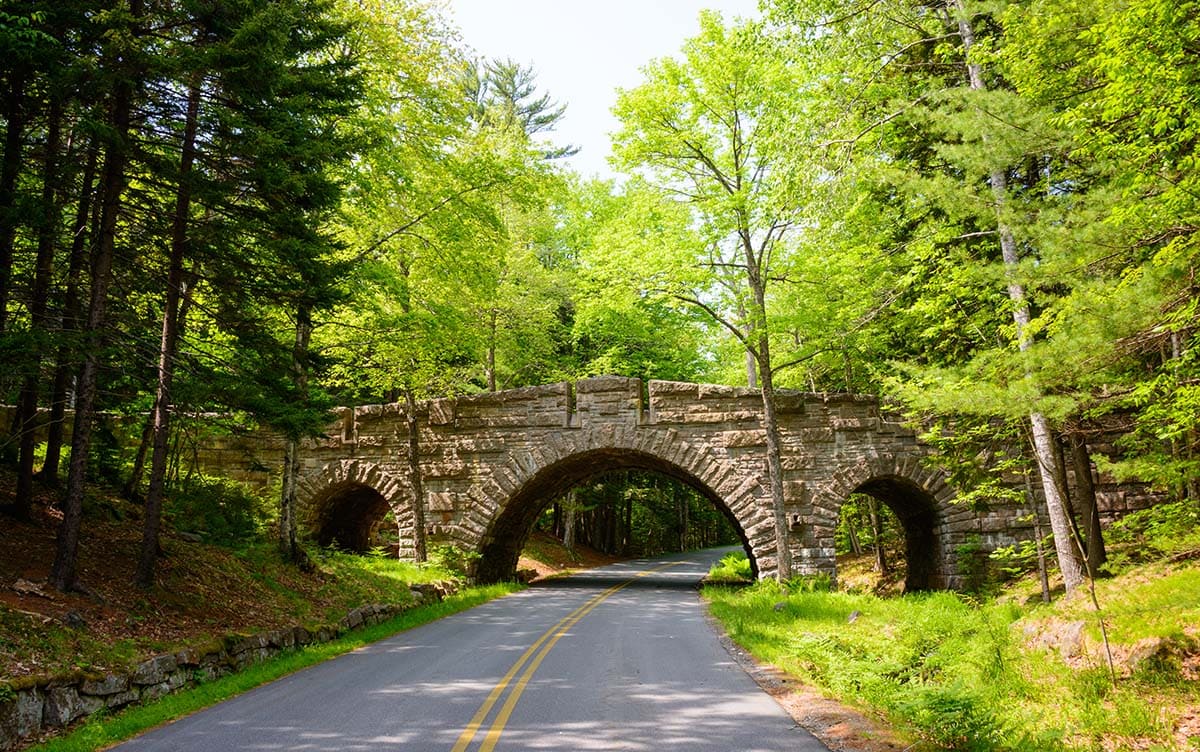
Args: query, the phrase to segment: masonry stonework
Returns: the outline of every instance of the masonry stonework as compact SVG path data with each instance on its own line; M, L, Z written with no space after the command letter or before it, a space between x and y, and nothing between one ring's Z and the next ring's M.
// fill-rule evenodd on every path
M601 376L581 381L422 402L418 408L421 470L426 494L426 519L429 538L483 554L476 573L482 581L512 577L519 552L537 515L557 496L594 473L629 468L657 471L691 484L727 514L735 524L760 576L771 576L776 568L774 529L769 502L760 394L755 389ZM799 572L835 576L834 536L841 504L856 490L873 494L895 511L907 533L910 588L954 587L958 582L955 560L957 550L975 535L985 547L1012 541L1016 519L1030 510L1008 507L979 512L953 503L955 493L940 471L923 463L928 453L911 430L880 410L878 399L869 396L781 391L778 395L789 543ZM388 508L393 511L401 534L401 556L412 555L412 517L409 499L406 423L402 404L345 407L323 437L305 447L299 492L305 521L318 539L335 537L344 545L361 548ZM245 481L263 480L282 444L258 434L203 444L197 452L201 465Z
M770 509L760 394L748 388L610 377L420 402L417 413L428 538L482 554L476 573L481 580L512 578L520 551L538 514L556 497L592 475L610 470L644 469L672 476L698 489L733 521L760 577L776 572L774 528ZM908 588L954 588L962 583L956 559L961 550L987 550L1033 536L1033 506L995 503L982 510L954 503L956 493L940 470L928 464L929 450L873 396L779 391L778 400L789 546L799 572L835 576L834 537L841 505L854 491L872 494L895 512L906 532ZM412 556L413 538L406 421L402 404L341 408L322 438L307 442L302 452L301 515L306 531L319 541L365 551L389 509L399 528L401 557ZM277 479L283 451L281 438L263 430L241 435L208 435L191 446L192 460L205 471L264 488ZM1152 504L1157 495L1142 485L1103 481L1098 488L1101 511L1107 518ZM124 432L136 436L139 428L131 425Z

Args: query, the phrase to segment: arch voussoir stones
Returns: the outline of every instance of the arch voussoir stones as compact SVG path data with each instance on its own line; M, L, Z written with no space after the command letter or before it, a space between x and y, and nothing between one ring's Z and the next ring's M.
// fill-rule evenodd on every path
M398 520L403 518L401 506L407 485L376 463L354 458L329 461L315 471L297 480L296 499L298 516L309 533L323 545L334 544L364 552L372 543L375 529L389 510L394 512Z

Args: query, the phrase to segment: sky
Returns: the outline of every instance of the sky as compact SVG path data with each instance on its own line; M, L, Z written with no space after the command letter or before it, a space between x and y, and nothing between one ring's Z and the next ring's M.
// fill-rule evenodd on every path
M619 126L611 111L617 88L632 88L642 81L640 68L654 58L677 55L684 41L698 32L698 14L703 7L718 11L728 20L738 16L757 17L757 0L449 0L450 19L461 29L463 41L479 55L490 58L510 58L534 68L540 89L567 106L566 115L551 137L555 143L580 145L581 152L570 159L571 166L585 176L611 177L613 173L607 164L610 136Z

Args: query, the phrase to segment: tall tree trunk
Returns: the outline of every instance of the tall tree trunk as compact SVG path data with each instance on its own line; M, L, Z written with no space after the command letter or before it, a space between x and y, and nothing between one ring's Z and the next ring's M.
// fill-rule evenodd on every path
M23 72L13 69L7 93L4 99L4 112L6 128L3 158L0 164L0 334L6 330L7 320L7 308L11 290L13 255L17 221L16 212L16 195L17 181L22 163L22 151L25 122L25 76Z
M407 386L404 390L406 409L406 420L408 435L408 458L411 493L411 505L413 520L414 559L418 562L427 561L427 553L425 509L425 503L422 474L420 466L420 448L419 425L416 412L417 408L413 390Z
M1107 560L1106 550L1101 526L1091 460L1084 437L1077 432L1070 436L1072 464L1076 478L1077 502L1076 506L1081 518L1081 527L1085 537L1087 569L1093 576Z
M145 468L145 461L150 449L154 435L155 412L152 410L145 418L133 464L130 474L122 490L122 494L128 501L144 504L145 499L140 496L140 488Z
M606 554L614 555L618 552L617 537L618 519L619 521L618 508L616 503L610 502L606 507L606 519L605 542Z
M860 556L863 552L862 545L860 541L858 533L859 521L859 512L856 510L855 514L844 514L844 519L846 526L851 552L854 556Z
M283 480L280 501L278 544L281 556L287 561L298 564L302 563L305 558L298 545L297 503L296 492L300 469L300 436L288 436L285 448L283 467ZM297 306L295 329L295 337L292 357L293 381L299 399L306 403L308 399L308 351L313 327L311 310L305 302Z
M633 532L632 527L632 512L633 502L631 497L626 496L625 500L624 517L624 536L621 554L626 557L630 556Z
M58 96L52 96L47 113L47 133L43 161L42 210L38 235L34 281L30 305L31 327L36 335L44 339L48 333L48 302L53 273L53 265L58 225L58 163L61 135L62 106ZM19 440L18 469L15 504L17 517L28 519L31 514L36 443L35 438L41 365L43 360L43 345L39 344L36 352L30 354L29 370L25 375L18 402Z
M76 351L69 339L79 327L80 311L79 299L81 280L89 239L99 233L88 233L89 218L92 214L93 185L98 160L99 142L94 137L90 142L82 180L77 211L72 227L72 241L68 264L66 287L62 306L60 343L57 349L55 373L53 380L46 453L40 475L43 482L57 485L64 433L67 393L74 365Z
M1047 603L1051 602L1047 563L1043 544L1044 534L1037 502L1028 470L1023 475L1027 499L1030 507L1033 511L1033 519L1038 570L1042 602Z
M564 504L565 514L565 518L563 530L563 544L566 549L573 553L575 549L576 507L576 489L572 488L568 493Z
M487 387L489 392L497 392L496 371L496 345L498 314L497 310L494 308L489 311L489 333L486 357L486 373Z
M779 427L775 407L775 398L772 373L769 364L768 338L764 335L759 340L759 357L761 394L764 412L764 425L766 436L767 460L777 557L777 580L783 581L791 578L792 568L790 548L788 544L789 532L787 523L783 483Z
M125 176L133 99L134 75L125 75L115 85L111 115L112 141L107 153L101 183L102 189L101 227L91 275L92 281L86 333L88 341L78 383L71 456L62 517L56 540L56 552L50 579L56 590L65 591L76 585L78 546L87 463L97 394L100 348L104 332L107 302L119 212L126 182ZM132 31L137 35L142 13L142 0L129 0Z
M760 392L763 405L763 426L766 436L766 453L770 498L776 544L777 568L777 580L783 581L791 577L792 569L781 460L781 441L776 406L769 336L767 325L766 280L763 275L763 251L756 252L750 231L744 227L739 230L739 238L744 258L748 284L753 303L745 346L756 356Z
M745 353L745 364L747 375L747 382L748 388L753 389L758 388L757 369L757 363L754 355L748 348Z
M157 371L157 385L153 411L153 435L149 482L143 516L143 536L135 583L144 588L153 586L155 565L159 552L159 535L168 453L171 407L171 393L178 340L178 326L184 275L183 267L188 243L188 230L192 190L192 169L196 152L196 137L200 98L200 86L197 80L189 88L173 221ZM296 543L293 534L289 541L289 552L295 562Z
M869 522L872 530L875 565L875 569L883 578L890 574L883 540L884 534L882 522L878 507L878 501L872 496L867 496Z
M1056 480L1056 454L1053 435L1048 419L1038 411L1029 415L1032 431L1033 446L1055 543L1056 554L1067 592L1071 592L1084 581L1084 562L1076 548L1066 500ZM1012 315L1015 323L1018 346L1023 353L1030 347L1028 333L1030 314L1025 289L1018 279L1019 256L1015 237L1002 216L1008 201L1008 184L1006 172L1001 168L990 172L989 181L996 204L998 228L1003 261L1008 279L1007 290L1013 305ZM980 65L969 61L975 39L973 29L963 4L963 0L955 0L958 16L958 22L972 90L985 91L986 87Z

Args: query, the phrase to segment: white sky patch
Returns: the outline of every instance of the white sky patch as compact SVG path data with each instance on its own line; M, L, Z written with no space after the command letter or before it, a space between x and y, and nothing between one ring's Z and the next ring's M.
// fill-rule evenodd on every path
M619 125L611 113L617 88L633 88L643 80L639 69L652 59L677 55L684 41L698 32L698 15L704 7L719 11L727 21L737 17L757 17L757 0L526 0L449 0L450 17L462 31L464 42L484 58L511 58L535 69L539 90L549 92L557 102L568 104L565 117L551 137L555 144L574 144L583 148L569 163L584 176L612 177L607 161L610 151L610 135Z

